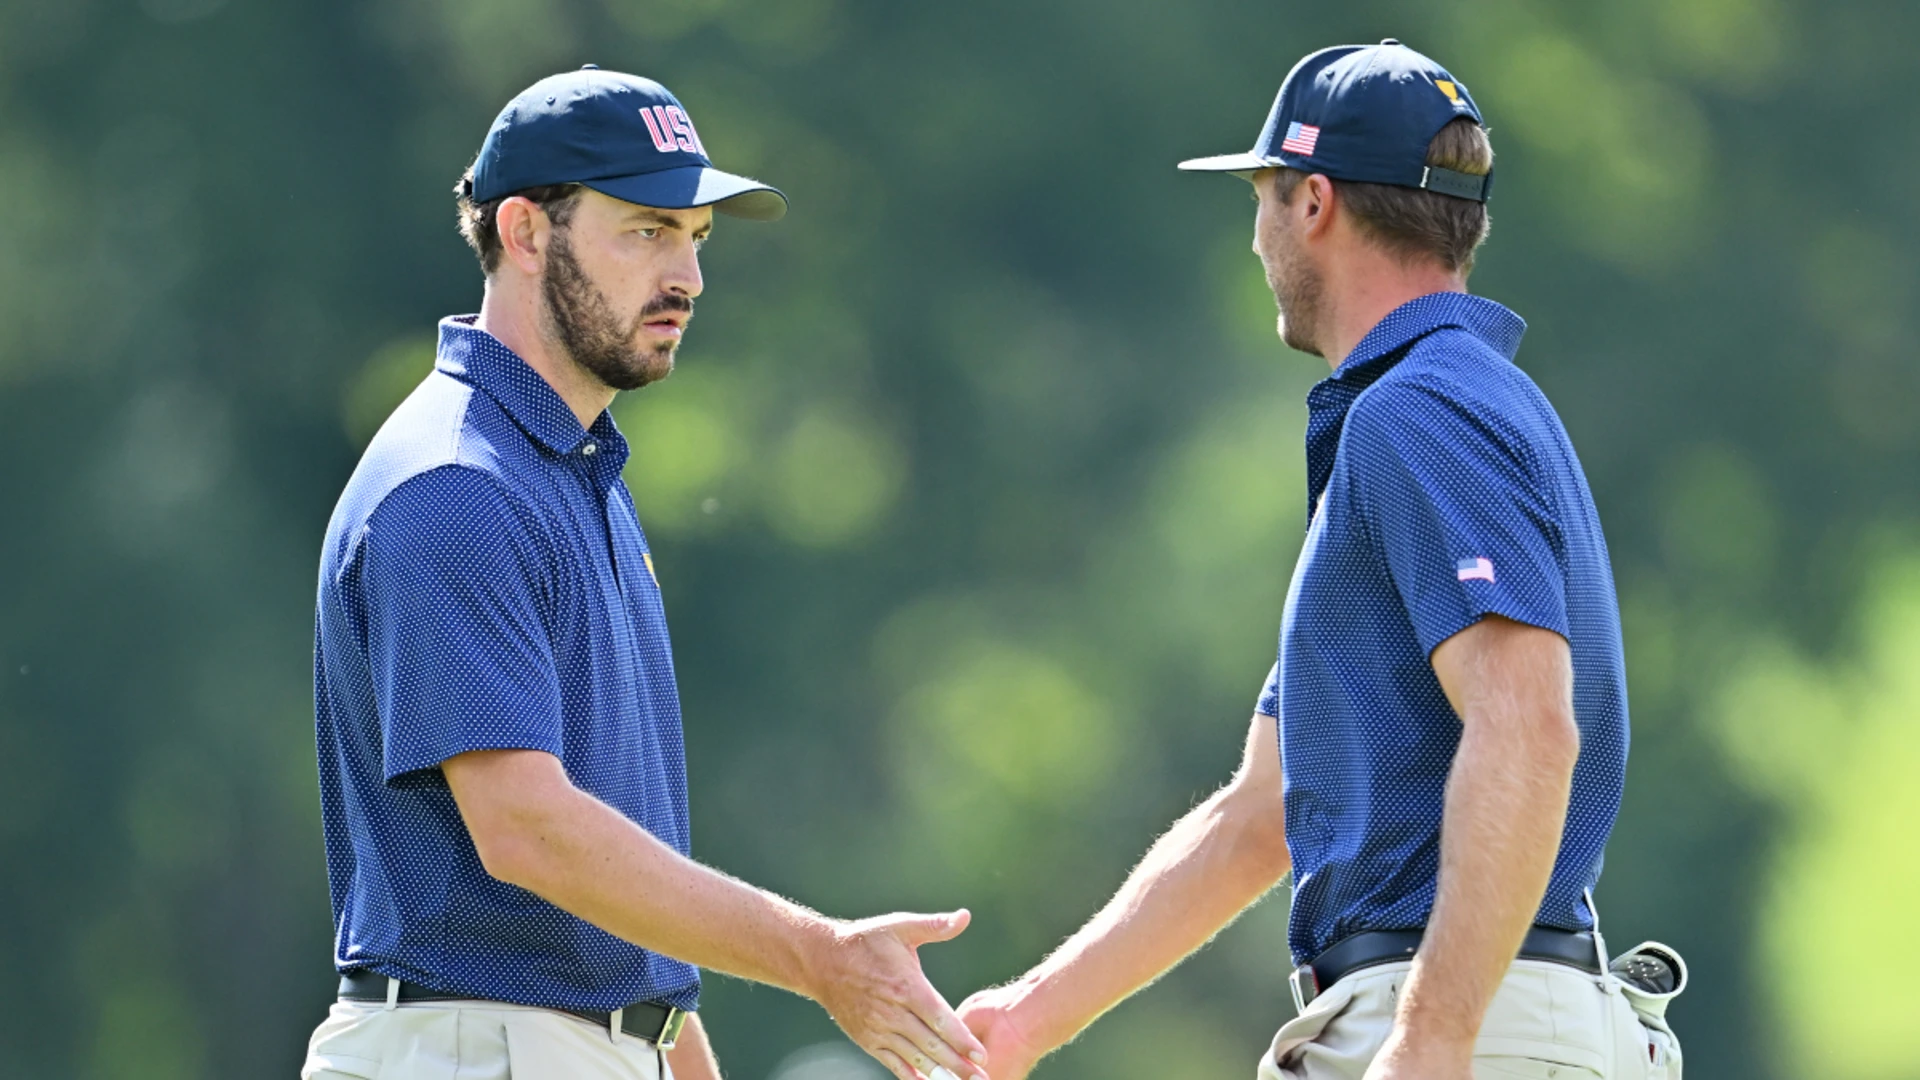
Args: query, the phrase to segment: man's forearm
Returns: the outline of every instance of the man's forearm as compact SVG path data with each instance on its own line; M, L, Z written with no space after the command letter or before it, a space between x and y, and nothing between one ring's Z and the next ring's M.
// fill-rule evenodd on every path
M493 863L504 879L633 944L698 966L813 995L810 977L814 954L824 951L834 935L829 921L808 909L688 859L592 796L571 789L528 810L540 815L510 831L516 850L496 853Z
M1237 784L1222 789L1184 817L1156 842L1109 903L1057 951L1017 982L1013 1016L1029 1037L1050 1047L1066 1042L1110 1008L1150 982L1207 941L1279 880L1289 866L1279 804Z
M937 1066L982 1080L983 1047L925 978L916 950L927 943L949 940L964 930L970 917L963 911L924 915L898 913L853 921L833 920L688 859L598 799L574 787L558 757L536 750L491 750L456 754L441 766L485 870L497 879L519 886L601 929L653 952L801 993L822 1005L854 1042L904 1080L929 1074Z

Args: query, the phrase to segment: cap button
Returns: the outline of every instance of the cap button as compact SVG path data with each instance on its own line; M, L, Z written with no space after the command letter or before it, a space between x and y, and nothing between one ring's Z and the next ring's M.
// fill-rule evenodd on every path
M582 65L580 70L599 70L599 65L592 63L588 63Z
M1397 39L1391 38L1381 39L1380 45L1385 46L1398 46L1402 43Z

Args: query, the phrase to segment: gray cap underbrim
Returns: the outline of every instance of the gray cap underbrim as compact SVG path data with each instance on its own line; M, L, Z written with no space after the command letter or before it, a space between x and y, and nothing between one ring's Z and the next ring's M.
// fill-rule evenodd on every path
M774 221L783 217L787 209L786 197L779 190L754 180L707 167L697 165L629 176L583 181L583 185L625 202L665 209L687 209L711 205L717 212L749 220Z

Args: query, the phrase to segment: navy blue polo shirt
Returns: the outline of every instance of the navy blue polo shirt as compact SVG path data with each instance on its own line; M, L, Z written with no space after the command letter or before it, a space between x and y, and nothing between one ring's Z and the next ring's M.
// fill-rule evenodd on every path
M1623 789L1628 742L1627 700L1619 618L1607 551L1595 506L1568 435L1544 395L1512 361L1525 327L1516 315L1491 300L1438 292L1407 303L1384 318L1308 397L1307 464L1310 524L1284 607L1278 660L1258 707L1278 719L1285 787L1286 825L1295 878L1289 942L1298 963L1357 931L1424 927L1436 896L1444 790L1462 731L1428 659L1437 645L1491 613L1546 629L1569 640L1574 674L1574 710L1581 741L1561 847L1536 924L1577 931L1593 924L1582 893L1596 883Z
M484 871L439 765L456 754L483 749L532 749L556 755L572 782L685 855L690 843L681 717L664 613L646 541L620 476L628 446L606 412L585 430L555 391L519 357L466 317L442 321L436 368L375 435L341 497L328 527L319 580L315 667L318 763L338 969L364 969L459 995L554 1007L609 1010L649 999L694 1009L700 982L695 967L633 946Z

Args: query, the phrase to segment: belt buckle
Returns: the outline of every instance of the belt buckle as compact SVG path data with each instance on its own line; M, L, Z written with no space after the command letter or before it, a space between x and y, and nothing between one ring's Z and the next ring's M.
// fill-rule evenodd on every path
M669 1051L674 1049L689 1014L677 1007L669 1007L667 1015L663 1022L660 1030L654 1041L657 1048L662 1051Z
M1297 966L1288 978L1297 1012L1304 1012L1310 1003L1319 996L1317 977L1310 963Z

